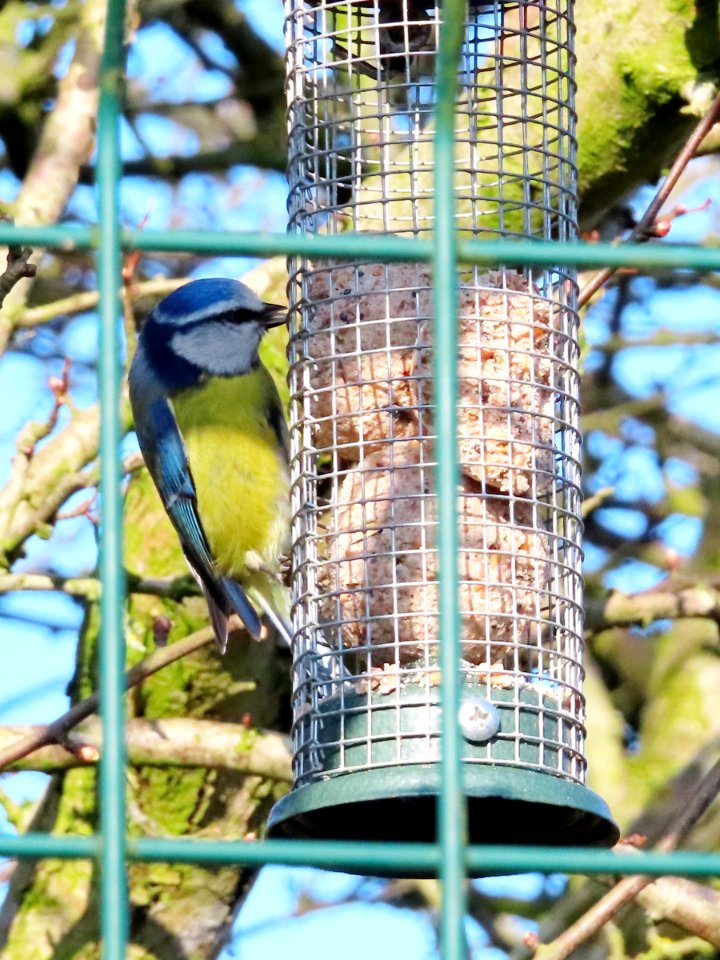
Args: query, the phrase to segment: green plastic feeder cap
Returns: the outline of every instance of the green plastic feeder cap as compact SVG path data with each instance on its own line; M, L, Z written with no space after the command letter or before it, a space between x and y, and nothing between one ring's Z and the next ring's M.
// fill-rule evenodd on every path
M427 701L427 689L408 683L400 693L344 694L324 699L315 727L317 759L324 772L316 779L295 788L275 805L270 818L270 836L395 842L435 840L436 800L440 787L439 691ZM468 803L471 843L608 846L616 842L620 834L603 799L568 775L577 760L572 744L572 725L559 716L557 700L530 687L522 691L517 703L509 690L494 688L468 685L459 720L463 739L464 780Z

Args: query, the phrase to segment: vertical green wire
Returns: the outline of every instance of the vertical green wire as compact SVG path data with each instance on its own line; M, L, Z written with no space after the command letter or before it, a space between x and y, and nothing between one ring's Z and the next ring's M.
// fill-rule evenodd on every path
M124 960L127 940L128 910L125 853L124 702L123 576L120 447L122 436L120 423L121 351L118 294L121 274L118 188L120 173L119 144L119 120L124 38L124 0L109 0L107 26L101 69L98 121L97 179L99 198L100 239L97 264L100 305L99 392L101 411L100 485L102 509L100 540L101 609L100 698L103 727L103 742L100 766L101 883L100 904L103 960Z
M455 105L458 92L457 72L465 21L465 0L444 0L437 63L437 94L434 166L435 209L433 263L434 273L434 362L433 366L438 499L439 623L440 660L442 675L442 722L441 785L438 808L438 825L441 854L441 949L443 960L461 960L465 955L464 921L466 909L465 850L467 842L467 810L462 781L461 744L457 720L461 699L460 650L460 623L458 585L458 557L459 543L457 505L459 478L456 415L458 395L457 353L457 241L455 227L454 168L455 154Z

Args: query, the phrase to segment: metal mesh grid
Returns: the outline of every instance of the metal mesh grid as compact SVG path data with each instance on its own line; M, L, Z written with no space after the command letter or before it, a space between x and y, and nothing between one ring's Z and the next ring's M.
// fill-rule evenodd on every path
M337 232L346 229L420 235L432 229L433 116L439 8L412 0L344 0L337 2L291 2L287 17L288 64L290 220L292 230ZM576 233L572 51L572 26L563 0L529 4L496 2L471 4L459 69L462 93L456 109L456 226L472 236L533 236L572 240Z
M303 260L291 264L291 303L294 315L291 363L294 540L293 561L297 635L295 698L296 785L344 771L439 759L435 433L432 393L432 280L426 264ZM504 724L494 743L465 748L472 763L517 764L584 781L580 648L582 644L577 342L574 277L568 270L474 270L460 274L458 404L461 640L466 684L517 721ZM432 138L439 9L410 2L320 3L290 1L287 14L290 147L290 223L294 231L337 234L348 228L421 236L432 228ZM468 10L459 65L460 96L456 113L456 225L464 235L574 239L576 230L571 27L562 1L551 4L476 4Z
M286 37L288 50L290 224L292 230L336 233L348 229L420 236L432 230L433 112L436 94L435 67L441 8L414 0L305 0L287 5ZM572 66L572 25L565 0L529 4L497 1L470 4L459 68L462 92L456 107L455 132L457 159L455 187L457 228L471 236L542 237L566 240L576 237L576 186Z

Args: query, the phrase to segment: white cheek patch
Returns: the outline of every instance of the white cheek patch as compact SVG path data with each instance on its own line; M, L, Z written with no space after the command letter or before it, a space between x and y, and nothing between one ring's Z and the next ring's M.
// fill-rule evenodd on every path
M188 330L178 330L171 337L169 343L171 350L178 356L197 367L211 374L225 376L235 376L248 372L256 363L261 331L259 325L251 322L240 325L216 322L207 322L196 326Z

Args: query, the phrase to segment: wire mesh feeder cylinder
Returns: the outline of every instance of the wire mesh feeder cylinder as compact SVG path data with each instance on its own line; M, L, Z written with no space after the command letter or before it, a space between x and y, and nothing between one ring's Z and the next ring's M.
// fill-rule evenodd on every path
M291 429L293 482L294 690L294 789L271 812L274 834L395 840L433 838L440 758L434 421L432 399L432 284L427 265L373 261L348 263L300 258L291 263ZM584 756L577 338L574 276L559 267L541 272L474 268L460 272L458 314L460 398L458 404L461 645L464 691L460 718L472 841L603 844L615 842L617 830L603 801L586 787ZM290 223L295 232L337 234L343 231L428 235L432 230L432 138L439 9L414 0L287 0ZM572 26L566 0L470 4L460 65L461 96L457 105L457 225L464 236L576 238Z

